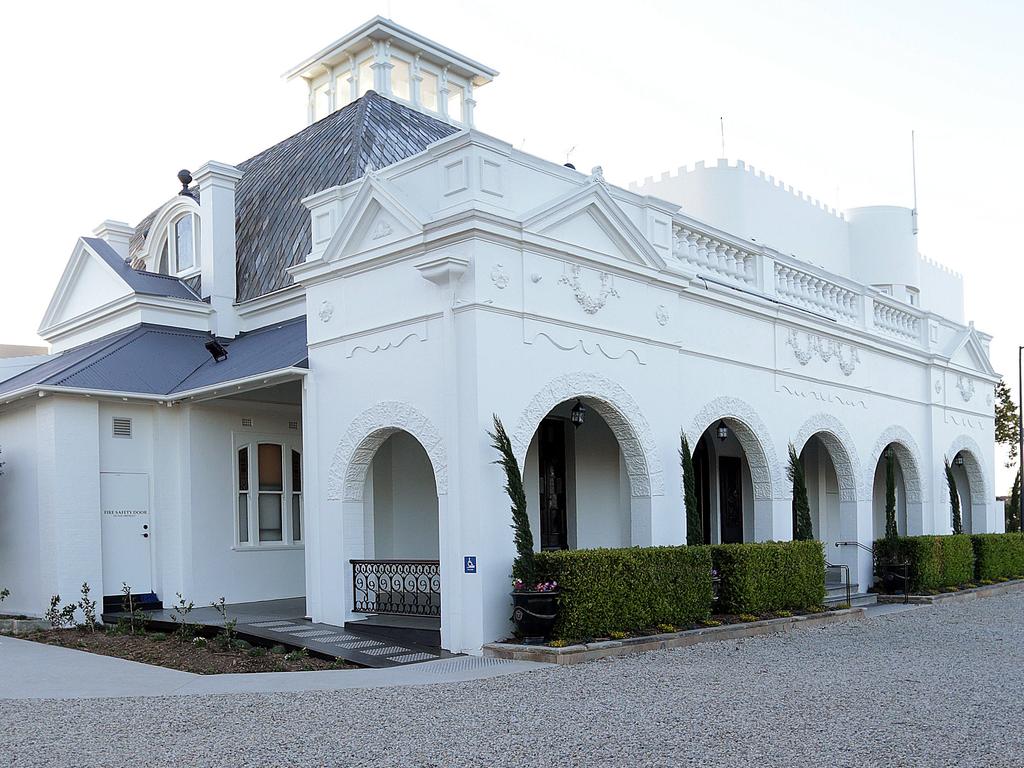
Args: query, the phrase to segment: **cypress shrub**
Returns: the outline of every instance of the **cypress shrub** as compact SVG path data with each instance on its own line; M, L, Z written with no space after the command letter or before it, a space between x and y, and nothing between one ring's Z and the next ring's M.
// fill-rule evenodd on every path
M941 536L918 536L879 540L875 542L876 572L880 572L878 565L885 560L909 563L909 575L908 592L919 593L970 583L974 578L974 551L970 535L945 535Z
M788 477L792 484L793 499L792 503L793 521L793 540L806 541L814 538L804 471L803 467L797 454L794 446L791 442L788 448L789 460L787 471Z
M815 541L793 541L716 545L711 547L714 566L721 579L718 610L724 613L746 613L757 614L782 610L811 610L821 606L825 596L825 563L822 543Z
M685 433L681 433L680 461L683 475L684 491L684 500L686 516L686 528L687 544L693 546L703 544L704 539L702 515L698 503L696 492L696 481L691 450Z
M999 578L1016 578L1024 576L1024 536L1019 533L1008 533L1000 534L993 533L989 534L976 534L971 536L975 560L975 580L993 580Z
M944 458L944 469L951 509L951 521L952 531L954 535L959 535L963 533L962 528L962 521L960 500L955 478L951 467L948 460Z
M534 561L540 579L557 581L561 590L559 616L554 629L554 638L564 640L576 640L607 636L613 632L633 632L662 624L687 625L709 618L712 603L711 556L708 546L662 547L574 550L536 553Z

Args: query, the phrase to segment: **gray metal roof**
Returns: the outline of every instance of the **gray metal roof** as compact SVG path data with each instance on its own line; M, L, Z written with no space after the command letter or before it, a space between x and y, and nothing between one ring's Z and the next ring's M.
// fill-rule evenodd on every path
M306 327L305 316L245 333L230 341L222 341L228 351L227 359L217 364L204 346L211 336L200 331L144 324L109 335L51 357L32 369L0 383L0 395L35 385L153 395L171 395L286 368L307 366Z
M457 128L369 91L363 97L237 166L243 173L236 190L237 301L249 300L292 284L286 269L300 262L311 249L310 217L300 200L317 192L361 178L368 167L376 171L420 152L435 142L457 132ZM133 255L141 249L155 216L155 212L138 223L130 248Z
M176 298L194 301L201 301L199 295L176 277L135 269L103 239L92 237L86 237L82 239L103 259L134 292L140 294Z

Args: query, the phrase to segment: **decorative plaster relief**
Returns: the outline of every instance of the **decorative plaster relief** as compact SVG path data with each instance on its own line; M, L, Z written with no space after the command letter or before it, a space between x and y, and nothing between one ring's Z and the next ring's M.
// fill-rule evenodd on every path
M361 351L370 354L396 349L402 346L411 339L421 342L428 341L428 327L425 321L412 324L407 324L400 327L370 333L347 339L343 347L346 359L354 357L357 352Z
M770 432L753 408L744 401L730 397L720 397L705 405L693 420L689 434L691 445L695 445L708 427L720 420L725 419L744 450L751 475L754 499L774 499L773 488L779 493L779 498L786 498L788 486L783 480L782 471L770 439Z
M328 323L331 319L334 313L334 308L332 303L329 300L325 299L321 301L318 312L318 316L322 323Z
M390 235L393 233L393 229L387 221L379 220L374 227L371 239L376 240L381 239Z
M490 274L490 278L493 284L499 289L503 289L507 287L511 279L502 264L499 263L494 265Z
M646 365L646 363L634 349L627 347L618 352L606 348L606 343L598 342L588 342L576 336L566 340L557 340L552 331L545 330L537 332L530 337L524 338L524 343L533 344L539 338L544 338L557 348L563 351L580 350L587 355L594 355L599 353L609 360L619 360L630 357L639 365Z
M826 403L835 403L850 407L859 407L865 410L869 409L866 403L863 399L846 398L831 392L825 392L813 390L806 390L796 389L784 384L779 384L778 389L796 397L807 399L812 399Z
M670 318L667 308L663 305L659 305L656 309L655 314L656 319L659 325L664 326L669 322Z
M333 501L362 502L367 470L376 452L388 437L398 431L405 431L414 437L424 449L433 467L438 496L447 494L447 464L446 451L439 432L430 420L408 403L393 401L384 401L366 410L353 419L337 447L328 473L327 484L328 499Z
M965 415L959 415L954 413L946 412L944 419L945 423L950 423L960 427L978 430L983 429L985 425L982 419L978 419Z
M813 436L818 436L828 452L836 473L840 490L840 500L846 502L855 502L858 498L869 499L871 494L865 490L858 481L861 476L861 470L856 451L855 442L842 423L831 414L819 413L809 418L800 429L794 442L798 454Z
M587 314L595 314L604 307L609 297L620 297L612 283L612 276L604 272L600 272L600 288L596 297L592 296L586 292L581 283L581 266L571 264L568 275L563 274L559 279L559 284L569 285L577 302Z
M957 454L962 454L964 458L963 468L968 477L972 504L986 504L989 500L995 498L995 493L990 489L986 479L989 474L982 460L983 453L974 439L967 435L959 435L952 443L946 456L951 462Z
M941 379L937 378L934 383L934 389L936 394L939 395L942 393L943 385Z
M973 397L975 393L975 383L973 379L960 375L957 380L957 388L962 398L965 402L969 402Z
M664 494L664 477L657 446L649 425L636 402L622 386L598 374L578 372L560 376L549 383L534 396L521 415L510 438L517 457L523 467L529 445L537 428L550 411L562 402L579 398L586 400L587 404L600 414L617 439L625 461L632 497L660 496Z
M925 496L924 489L919 468L921 464L920 457L922 455L913 437L907 429L897 425L887 428L878 439L871 453L871 461L864 474L864 489L870 495L873 486L876 467L884 449L891 444L895 449L897 458L904 477L907 503L923 503Z
M802 345L800 339L800 333L794 329L790 329L786 344L791 347L798 362L803 366L807 365L815 354L826 364L835 357L844 376L851 376L859 362L859 354L857 349L851 345L847 345L833 339L826 339L810 333L802 333L806 340ZM849 353L844 357L843 347L848 347Z

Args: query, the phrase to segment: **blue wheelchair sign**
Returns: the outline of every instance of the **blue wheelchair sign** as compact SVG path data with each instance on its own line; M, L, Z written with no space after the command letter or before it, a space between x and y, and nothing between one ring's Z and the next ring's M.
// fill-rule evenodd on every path
M477 572L477 560L476 556L464 556L464 567L465 573L469 574L473 574Z

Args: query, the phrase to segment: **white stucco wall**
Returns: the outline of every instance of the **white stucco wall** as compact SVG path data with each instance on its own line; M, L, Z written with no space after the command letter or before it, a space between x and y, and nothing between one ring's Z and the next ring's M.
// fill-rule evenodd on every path
M45 598L40 580L40 556L37 473L38 458L36 410L33 404L0 415L0 461L4 462L0 479L0 588L8 588L12 594L0 605L0 612L38 616L45 610Z

